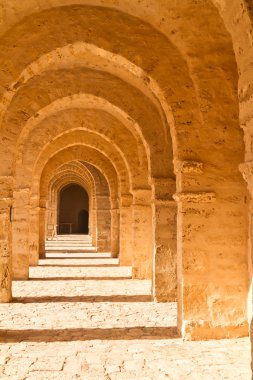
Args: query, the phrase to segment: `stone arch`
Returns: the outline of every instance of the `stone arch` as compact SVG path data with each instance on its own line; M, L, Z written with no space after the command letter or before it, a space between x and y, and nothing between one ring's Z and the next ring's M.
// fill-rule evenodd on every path
M138 66L119 55L110 53L109 51L99 48L96 46L83 41L79 41L54 50L42 56L27 67L20 75L16 82L11 84L3 97L2 103L0 103L0 108L2 108L1 117L7 109L13 97L20 86L24 84L35 75L41 75L44 71L55 70L63 67L64 61L67 67L69 66L82 65L99 71L102 69L109 72L111 74L116 74L122 79L127 78L126 81L134 85L155 102L158 100L157 108L161 104L163 109L166 110L165 115L167 117L169 125L173 125L173 117L162 92L156 82Z
M46 188L43 184L43 181L50 177L47 173L50 167L51 172L56 168L65 163L70 162L76 160L82 160L90 162L95 166L102 172L103 172L108 182L111 196L117 198L118 190L118 183L116 171L112 165L108 160L107 163L104 155L94 154L94 149L90 148L84 148L82 145L80 146L77 145L63 149L55 153L49 160L44 167L41 176L41 181L40 193L43 198L46 193ZM34 183L32 189L32 193L36 193L39 183Z
M34 165L34 179L38 177L37 173L41 173L42 169L48 160L48 157L51 157L55 155L55 152L64 150L65 148L79 146L87 147L87 151L89 149L94 151L94 154L99 155L111 163L112 167L113 167L119 180L120 187L120 191L125 192L129 192L131 188L129 182L129 174L123 163L119 155L114 154L110 152L110 145L106 145L105 141L100 142L97 138L95 140L86 133L82 131L77 136L73 134L71 137L71 133L61 136L54 141L45 148L42 152L39 157L36 161ZM66 135L68 137L68 141L66 144ZM78 136L78 139L75 138Z
M166 23L159 21L157 25L157 17L159 17L155 15L155 10L157 10L156 5L154 2L150 2L150 7L149 11L143 9L140 5L138 6L137 7L135 3L134 6L135 11L133 11L133 8L125 5L125 6L121 3L115 8L117 8L129 15L132 13L132 14L136 14L136 10L138 10L137 12L140 16L140 18L144 19L152 25L156 25L154 26L159 30L163 31L164 34L165 32L164 28L168 28L166 24ZM205 9L200 7L202 12L206 11L209 12L210 17L215 17L216 15L214 9L212 9L211 2L208 5L210 6ZM181 4L183 5L180 8L180 12L187 12L187 8L185 4ZM170 35L170 39L173 39L173 43L177 44L176 43L176 38L179 36ZM172 11L177 12L174 8L174 3L170 6L172 7ZM97 12L103 11L101 10L103 9L98 7L96 8ZM109 8L103 8L104 9L109 12ZM85 4L84 0L79 4ZM75 12L77 12L77 8L75 8ZM162 12L158 12L159 16ZM62 4L59 1L58 5ZM111 3L110 5L108 6L113 7ZM92 36L89 36L90 39L92 39ZM194 37L197 38L195 33ZM116 12L115 10L111 13ZM185 56L185 52L184 50L184 54ZM196 45L198 45L197 42ZM106 5L108 4L103 4ZM217 25L217 20L216 23ZM167 32L168 34L168 29ZM152 17L151 16L152 13ZM151 21L152 18L152 22Z
M118 238L119 230L118 221L112 220L113 216L113 210L110 214L110 208L115 207L115 201L117 206L117 201L114 199L110 199L110 193L109 189L108 184L104 176L94 167L92 165L75 161L68 164L62 165L58 170L71 166L71 170L70 173L73 173L73 166L78 165L80 175L85 170L89 175L92 180L94 189L93 191L96 195L94 198L93 222L92 241L94 246L97 246L99 251L106 251L111 250L113 256L117 256L119 251L119 245ZM111 248L110 245L110 241L107 236L111 233ZM64 172L62 170L59 172L61 176ZM115 229L110 231L110 227L111 226ZM108 211L106 211L105 206L107 207ZM106 229L104 224L106 221ZM53 178L56 178L55 174Z
M145 9L145 11L139 3L138 7L136 4L129 5L125 5L121 2L116 6L111 4L107 4L103 3L104 7L108 6L109 7L120 10L125 13L130 15L131 14L139 15L140 18L153 25L159 30L160 30L165 34L169 34L170 28L166 23L164 18L161 22L160 16L162 12L157 12L156 16L157 6L154 2L150 1L149 3L150 5L149 10ZM213 6L213 9L210 1L207 8L206 6L205 12L209 12L209 17L216 17L215 11ZM178 35L171 34L170 37L175 45L178 46L182 41L182 39L178 39ZM180 12L184 13L188 8L184 2L180 8ZM176 9L173 3L171 6L172 12L176 13ZM184 58L189 58L186 53L186 49L183 50ZM204 8L198 5L200 8L201 12L204 12ZM85 0L78 3L81 4L86 4ZM62 2L57 2L58 6L60 6ZM44 5L42 5L41 9L45 9ZM196 34L194 34L194 38L198 39L197 38ZM102 5L98 0L98 5ZM98 11L102 10L98 6ZM193 10L197 8L192 6ZM215 28L218 22L218 20L215 24ZM72 1L67 4L72 4ZM194 17L194 14L190 17ZM91 36L88 38L92 39ZM166 8L164 6L164 11ZM110 11L106 8L108 12ZM75 7L75 11L77 10Z
M97 209L98 211L97 216L100 221L102 221L102 228L100 228L105 232L98 234L98 246L100 245L99 250L108 250L108 241L105 235L109 233L108 228L109 222L108 224L109 217L111 221L110 225L111 229L111 238L110 245L112 257L118 257L120 252L119 233L120 226L119 215L119 202L117 198L110 197L109 187L105 177L96 167L86 162L81 162L91 173L100 191L97 192ZM110 217L108 214L108 210L110 207ZM104 220L107 226L105 229L104 224Z
M106 208L108 210L107 214L107 218L110 218L110 202L113 209L117 205L118 193L118 181L116 172L112 164L103 156L98 154L94 154L95 150L90 148L85 148L82 146L68 148L55 154L54 158L58 167L62 162L77 160L75 159L86 161L90 163L100 171L104 176L108 184L109 188L109 194L107 194L105 199L102 192L101 197L101 202L104 202L108 198L108 202ZM118 253L118 242L117 235L115 238L115 229L117 234L118 226L118 221L112 218L112 231L110 231L110 223L106 223L107 227L106 229L102 228L104 232L98 235L98 249L104 251L102 250L107 250L112 240L112 253L115 257ZM41 183L42 185L45 177L47 179L46 171L48 169L44 169L42 174L42 178ZM44 195L45 187L41 185L41 195L43 198ZM108 234L112 234L112 239L108 241ZM98 210L101 204L97 204L97 208ZM91 170L90 165L89 166L88 170ZM44 167L46 168L48 164ZM103 225L103 220L101 222ZM116 227L113 226L116 224ZM101 231L101 227L99 230Z
M99 141L105 140L104 146L109 148L109 144L111 144L111 150L120 155L130 174L130 181L136 187L149 187L148 182L149 178L147 166L138 157L138 146L129 134L125 133L116 122L107 115L103 113L94 113L91 110L87 111L76 109L72 109L59 114L51 119L46 119L43 123L39 123L23 144L22 151L19 151L22 156L17 160L18 166L24 168L26 164L31 166L30 162L38 151L43 150L43 146L47 147L49 135L51 142L63 136L76 134L78 142L78 136L87 131L87 136L92 134ZM120 140L116 138L118 132L121 136Z
M119 0L116 5L109 1L105 3L98 0L95 7L85 7L85 18L79 23L81 9L78 5L56 9L58 19L60 9L62 25L68 33L60 36L60 29L54 22L54 9L49 9L25 18L25 27L22 18L26 14L25 5L20 5L21 12L20 23L8 31L2 39L4 57L1 62L1 67L8 67L0 76L3 92L13 80L29 63L27 58L18 53L29 44L26 54L29 58L33 52L36 59L57 47L73 43L72 32L66 21L67 17L76 21L75 35L111 52L115 51L120 55L137 64L154 79L164 92L166 101L171 107L175 121L176 139L179 148L175 163L175 169L177 176L177 193L175 197L179 203L179 230L181 274L184 280L180 285L182 319L180 324L184 336L194 338L205 335L207 330L214 335L245 333L247 327L245 323L245 294L247 290L246 271L246 216L247 207L242 200L247 194L238 172L237 167L243 155L242 133L239 128L236 67L231 40L216 9L211 1L198 2L178 1L168 2L161 7L159 2L152 0L140 3L133 1L129 3ZM165 201L171 202L171 192L164 191L163 179L169 177L169 172L157 172L153 183L160 182L160 190L152 186L157 196L156 201L161 205ZM221 319L221 306L213 298L214 292L225 306L231 291L235 298L237 320L233 319L227 306ZM44 25L38 27L38 21L48 20L47 27L54 37L47 47L35 42L42 41ZM222 257L238 258L238 271L223 266ZM220 222L225 231L222 238L209 232L210 226L214 227ZM36 25L36 34L28 44L21 37L29 35L24 29ZM203 302L190 311L194 291L202 295ZM229 293L222 282L228 273L236 280L230 285ZM209 247L196 254L198 248L201 244L203 236L209 243ZM65 2L52 0L54 6L73 5L72 1ZM21 36L14 50L12 34ZM17 64L14 69L9 65L8 57L13 57ZM211 261L212 266L210 271L206 272L206 258ZM213 54L218 45L223 57ZM209 274L219 279L210 285ZM48 8L48 4L41 2L39 9ZM86 5L91 3L85 0L76 2ZM223 194L228 188L230 192L229 198ZM195 247L189 246L189 240L195 241ZM31 52L32 46L38 46L38 50ZM1 175L11 175L6 169ZM229 249L224 247L224 236ZM132 32L131 42L126 40ZM198 220L194 219L195 214L200 215ZM218 37L210 40L210 35ZM239 235L241 240L236 244ZM227 324L224 329L224 319ZM103 28L99 27L103 21ZM209 22L203 23L206 18ZM189 232L189 223L192 227Z
M147 143L144 139L141 128L134 120L122 110L104 99L93 95L78 93L64 98L60 98L39 111L36 115L32 116L26 123L19 137L17 144L17 158L21 153L18 151L23 151L25 142L28 138L29 134L33 128L44 120L57 114L63 111L74 109L89 109L103 111L112 115L115 119L119 121L121 125L128 129L132 136L128 135L128 139L134 138L136 141L138 150L137 155L142 166L143 159L146 165L150 168L150 164L145 155L150 155L150 152L148 153L149 148Z
M65 98L74 95L78 92L85 92L89 93L96 92L96 88L100 87L101 97L106 98L106 102L114 104L111 113L115 113L114 109L120 106L120 99L124 97L123 113L129 115L127 124L132 126L136 129L140 124L145 141L146 149L148 145L150 153L149 161L154 154L153 165L154 176L158 175L162 169L156 168L155 158L163 163L163 158L159 156L159 152L158 145L164 145L164 141L159 140L160 133L159 132L161 123L159 114L150 101L134 88L117 78L112 76L110 77L101 72L94 73L86 70L76 69L62 71L50 72L41 77L35 77L31 83L18 91L12 102L6 115L2 130L5 139L12 138L9 142L10 149L7 153L6 160L13 154L14 150L11 146L15 143L13 133L15 134L17 138L28 118L34 121L39 115L40 109L45 109L46 113L50 109L49 104L53 103L54 106L60 90ZM31 106L31 102L29 98L33 95L33 91L26 92L30 85L34 89L40 86L43 81L42 88L39 90L40 94L36 105ZM168 148L164 147L162 149L166 154L166 162L172 162L172 157L168 152ZM66 87L64 83L59 79L64 76L66 81L70 80L71 86ZM168 163L164 163L164 168L168 171ZM111 90L108 94L107 86L111 86ZM129 123L129 117L134 121ZM52 88L52 81L56 82ZM170 156L171 160L167 160L168 156ZM138 123L134 122L137 118ZM22 108L22 116L20 111ZM5 128L4 123L7 123Z
M49 193L48 197L49 201L48 209L48 217L47 219L49 224L58 224L58 212L59 194L63 186L65 186L69 183L75 183L84 188L88 194L89 198L89 216L90 234L92 234L93 226L93 214L95 209L96 197L95 189L92 186L83 175L80 175L70 170L68 171L64 170L66 171L56 174L50 182L49 187Z

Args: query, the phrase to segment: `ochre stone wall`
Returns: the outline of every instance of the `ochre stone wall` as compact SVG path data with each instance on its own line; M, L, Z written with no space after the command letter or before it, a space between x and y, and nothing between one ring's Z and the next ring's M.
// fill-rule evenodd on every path
M70 184L82 186L90 196L89 210L92 241L99 251L110 251L113 257L119 257L121 265L132 265L134 279L152 279L153 300L165 302L178 300L178 328L185 339L206 339L248 335L248 322L251 318L249 303L251 291L251 228L253 171L252 142L252 79L252 11L247 0L173 0L169 1L151 0L75 0L40 0L11 0L4 2L0 0L1 10L0 37L0 239L0 300L8 303L11 299L11 279L29 279L29 265L37 265L39 256L44 257L48 223L57 224L58 201L61 189Z

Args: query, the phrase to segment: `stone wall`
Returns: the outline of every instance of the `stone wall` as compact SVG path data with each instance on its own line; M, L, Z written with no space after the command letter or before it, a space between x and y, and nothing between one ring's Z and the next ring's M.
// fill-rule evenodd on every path
M178 301L178 328L185 339L221 338L247 335L250 315L248 304L251 275L251 237L249 233L251 178L252 136L252 12L246 0L165 1L149 0L138 1L110 0L56 0L26 1L10 0L2 5L0 32L0 117L0 187L1 216L0 247L2 288L0 292L3 303L11 300L11 278L27 279L29 266L37 264L39 255L44 256L48 222L56 223L59 190L71 182L83 186L89 193L92 242L101 251L111 251L113 257L119 256L121 265L132 265L134 278L152 279L152 293L156 301ZM13 218L8 217L13 206Z

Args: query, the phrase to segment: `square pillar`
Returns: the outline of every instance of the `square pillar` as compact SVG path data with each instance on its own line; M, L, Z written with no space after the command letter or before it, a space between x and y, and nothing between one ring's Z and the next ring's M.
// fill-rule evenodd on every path
M11 263L12 243L11 218L12 218L12 199L7 197L3 197L0 201L0 303L7 303L11 301L12 297L12 267ZM1 190L0 195L3 195Z
M97 209L94 207L93 206L92 212L93 216L92 214L92 245L96 247L97 247Z
M27 188L14 191L14 199L13 203L14 215L14 219L12 225L12 262L13 278L16 280L28 280L29 276L29 216L30 218L29 207L30 209L29 202L30 190Z
M253 285L252 280L253 272L252 274L253 266L253 209L253 161L249 161L243 163L239 165L239 169L243 177L247 184L250 196L249 219L249 239L248 244L249 244L248 267L249 284L248 301L248 320L250 328L251 352L252 363L251 361L252 373L253 371L253 298L252 289ZM252 141L252 138L250 138L246 141Z
M98 252L109 252L111 249L111 227L110 229L111 220L110 209L100 209L98 210L97 211L97 225L98 223L97 230L97 242Z
M181 163L177 169L177 192L174 197L178 204L178 256L177 267L178 289L178 326L184 339L193 340L200 340L230 338L248 335L247 310L247 290L248 286L247 269L245 218L244 214L245 210L244 198L238 194L238 200L227 201L222 192L217 193L208 188L208 183L215 183L209 172L204 172L202 163L186 161ZM234 190L231 186L229 198Z
M132 266L133 260L133 249L132 245L133 233L133 228L132 205L132 200L133 198L131 194L121 194L120 219L120 255L119 253L120 261L120 266Z
M88 220L88 234L91 238L93 231L93 210L94 198L89 196L89 203Z
M47 210L46 205L47 207L47 201L44 199L40 199L39 204L39 258L42 259L46 257L45 247L46 231L46 216Z
M138 279L152 279L153 241L152 217L151 196L151 191L146 189L134 189L132 210L133 218L133 253L132 274L133 278Z
M38 200L36 199L31 199L30 218L29 239L29 265L32 266L37 266L39 261L39 215L40 209L38 206Z
M116 258L117 257L119 256L119 217L118 200L116 199L112 199L111 202L111 249L111 256Z
M172 197L175 191L176 183L174 179L170 178L163 178L159 179L157 178L152 181L153 202L152 200L153 215L154 243L153 266L153 281L152 286L154 299L158 302L175 302L177 299L177 278L176 274L177 252L177 205Z
M111 216L109 199L109 195L97 195L97 242L98 252L110 252L111 248Z

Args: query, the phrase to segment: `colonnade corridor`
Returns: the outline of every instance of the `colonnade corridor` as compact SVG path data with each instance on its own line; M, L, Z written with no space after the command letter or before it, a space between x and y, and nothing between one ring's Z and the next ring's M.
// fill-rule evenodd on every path
M62 235L46 242L46 257L40 260L38 266L30 267L29 281L13 281L13 303L0 304L0 378L16 380L82 379L93 380L130 380L134 379L143 380L159 379L182 380L250 379L250 350L248 338L202 341L183 341L178 335L176 323L176 303L154 303L151 297L151 280L132 280L132 267L119 266L119 258L112 258L110 253L99 252L93 247L89 236L69 235Z
M250 380L253 354L253 289L253 15L252 0L0 0L0 379L23 380L57 379L114 380Z

